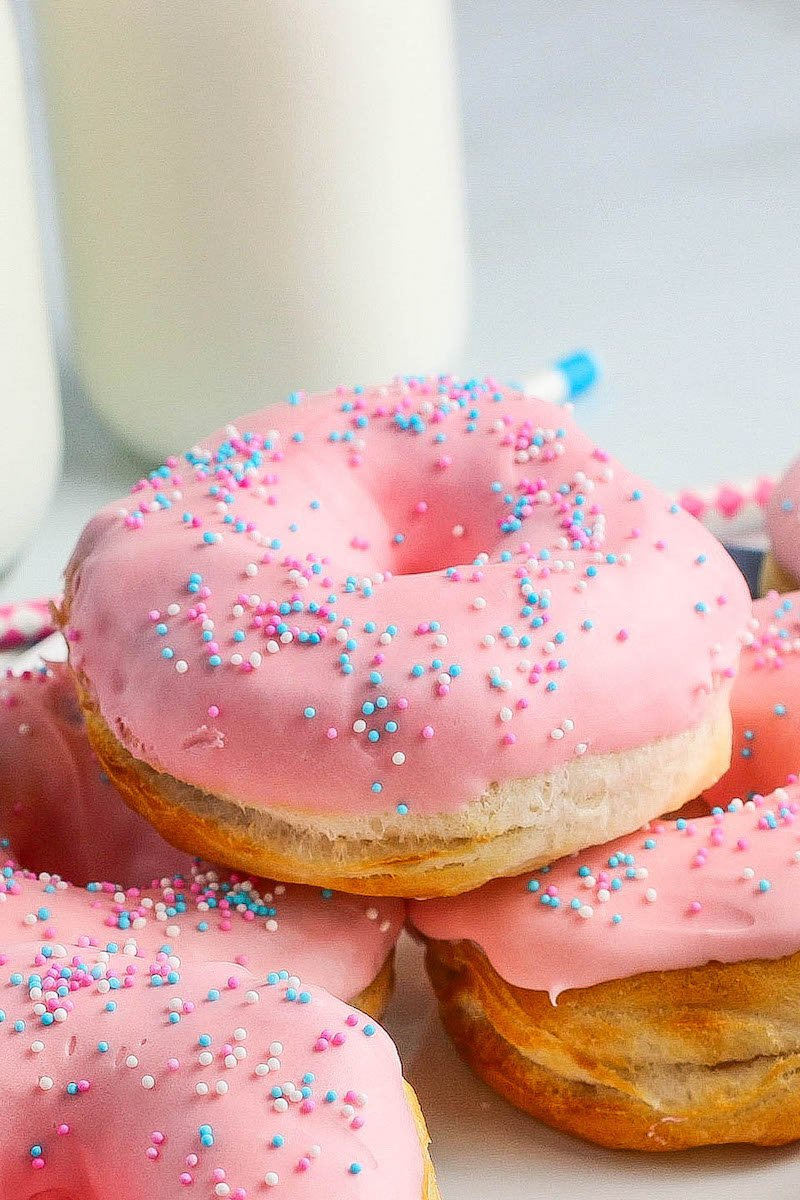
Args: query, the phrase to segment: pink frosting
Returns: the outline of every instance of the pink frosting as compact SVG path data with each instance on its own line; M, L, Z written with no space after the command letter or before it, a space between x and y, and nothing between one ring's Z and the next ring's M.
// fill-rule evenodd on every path
M765 522L775 557L779 565L794 577L800 577L800 457L790 465L775 487L766 510Z
M108 878L126 886L189 870L192 859L167 844L148 823L129 810L108 781L88 743L83 718L68 670L58 663L38 671L0 679L0 832L8 841L6 851L32 871L58 870L62 877L80 884Z
M466 939L478 944L502 979L523 989L547 991L554 1003L560 992L653 971L695 967L714 961L726 963L782 957L800 951L800 788L796 786L750 802L734 801L730 810L699 819L654 822L646 830L567 859L527 876L494 881L474 892L452 898L411 903L410 920L425 937L452 941Z
M149 917L143 930L108 927L113 898L18 875L0 879L0 984L3 1012L0 1024L0 1071L4 1102L0 1111L0 1176L5 1194L18 1200L62 1196L114 1196L116 1200L170 1200L182 1194L238 1200L273 1194L287 1199L336 1196L336 1200L420 1200L423 1174L422 1153L404 1094L397 1054L388 1036L363 1015L294 977L267 977L263 962L236 966L213 937L207 941Z
M336 994L353 999L372 982L388 956L401 930L404 913L402 901L366 899L298 885L285 885L224 872L194 861L161 840L144 820L130 811L103 777L89 747L69 674L55 665L35 674L0 681L0 837L5 857L12 856L30 872L50 871L85 884L110 878L128 888L124 893L109 884L90 894L76 886L58 888L59 939L75 940L88 928L115 926L119 913L126 912L142 955L154 957L165 940L179 938L182 956L200 961L206 958L243 964L263 973L289 965ZM12 940L11 908L0 909L0 951ZM177 892L185 897L186 912L167 913Z
M800 771L800 591L783 595L772 593L754 603L751 635L742 655L739 674L735 682L731 702L734 727L733 758L731 768L705 796L712 805L725 805L732 796L747 798L755 793L765 793L796 779Z
M563 409L487 383L462 385L445 378L305 399L250 415L136 486L132 499L106 507L85 529L72 560L71 661L88 679L105 721L134 755L192 785L254 805L348 814L456 812L496 782L546 773L583 754L625 750L695 727L706 715L712 690L735 671L750 604L744 582L721 545L690 516L593 445Z

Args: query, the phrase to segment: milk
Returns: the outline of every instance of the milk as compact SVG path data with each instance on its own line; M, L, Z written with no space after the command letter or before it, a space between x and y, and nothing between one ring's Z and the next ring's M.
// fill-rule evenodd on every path
M49 114L78 369L91 401L122 440L153 459L180 448L236 413L284 398L290 390L385 380L398 372L447 368L460 349L465 325L466 262L453 45L448 0L113 0L39 0L35 12Z
M45 305L21 70L10 4L0 0L0 442L2 446L2 475L0 483L0 573L8 568L43 514L50 499L59 466L61 433L58 395Z

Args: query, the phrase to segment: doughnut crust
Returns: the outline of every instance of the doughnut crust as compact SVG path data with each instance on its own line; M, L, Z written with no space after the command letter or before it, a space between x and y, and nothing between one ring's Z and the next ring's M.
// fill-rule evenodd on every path
M561 993L555 1007L544 992L526 990L506 984L473 942L428 941L425 963L438 999L442 1020L460 1055L479 1076L514 1105L558 1129L611 1148L662 1151L725 1143L783 1144L800 1138L800 953L783 958L649 973Z
M800 587L800 582L778 563L772 550L765 555L758 583L759 595L763 597L770 591L776 591L780 593L795 591Z
M496 788L462 813L402 820L402 835L374 821L336 823L304 813L247 808L221 796L209 796L134 758L107 727L82 680L81 697L91 743L105 770L127 803L152 823L162 836L179 848L240 869L289 882L301 881L368 896L433 897L463 893L499 876L511 876L592 844L631 831L669 809L678 809L718 779L731 763L731 723L726 686L712 698L709 718L696 729L636 750L580 759L548 776Z

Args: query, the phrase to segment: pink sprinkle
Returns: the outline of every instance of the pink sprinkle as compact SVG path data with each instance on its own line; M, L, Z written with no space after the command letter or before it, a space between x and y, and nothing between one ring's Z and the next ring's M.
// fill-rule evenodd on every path
M344 1044L346 1040L346 1035L341 1032L337 1032L332 1039L332 1043L336 1048Z
M505 733L502 738L501 741L503 745L510 746L516 744L516 735L512 733Z
M623 642L627 640L629 636L629 632L623 628L618 631L617 636L617 641Z
M333 740L337 738L338 732L335 727L329 727L326 732L326 735L329 740Z
M180 1065L179 1059L171 1058L167 1060L167 1066L170 1071L175 1071L179 1069Z
M193 1176L186 1172L182 1172L179 1177L179 1182L184 1186L190 1186L193 1182Z
M689 908L690 913L695 914L699 913L702 908L701 902L695 900L690 903Z
M227 987L232 990L238 989L239 985L239 981L237 977L228 977L227 983Z
M57 1128L57 1133L61 1136L65 1136L69 1134L70 1130L70 1126L67 1124L60 1124Z
M207 711L210 718L214 719L218 717L220 713L220 710L218 706L213 704L208 707Z
M225 1171L221 1168L217 1168L212 1171L212 1178L215 1183L224 1182L226 1175Z
M158 1159L159 1155L159 1150L154 1146L150 1146L152 1147L148 1147L145 1153L149 1160L153 1161Z
M42 1169L45 1165L45 1161L42 1157L38 1157L31 1160L31 1165L33 1169Z
M430 739L434 737L435 733L434 728L430 725L425 725L421 731L422 737L426 739Z
M355 1027L358 1023L358 1016L354 1013L352 1013L347 1016L344 1023L350 1027Z
M311 1165L311 1159L305 1156L298 1161L297 1166L297 1171L306 1171Z
M409 702L407 698L402 697L397 700L395 705L398 710L402 711L406 710L409 706Z

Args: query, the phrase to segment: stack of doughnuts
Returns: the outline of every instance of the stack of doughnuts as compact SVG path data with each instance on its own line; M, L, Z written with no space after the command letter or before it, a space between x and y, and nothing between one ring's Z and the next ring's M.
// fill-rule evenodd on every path
M34 1195L18 1150L31 1140L41 1184L57 1190L83 1170L120 1196L171 1195L176 1181L240 1199L275 1186L275 1195L409 1200L437 1197L423 1124L386 1035L356 1008L380 1014L391 990L392 952L405 914L427 945L427 963L446 1026L468 1063L514 1103L556 1126L607 1145L659 1149L735 1140L774 1142L800 1136L800 1106L790 1098L800 1041L792 1021L800 910L790 903L799 813L791 736L779 764L745 705L760 684L759 712L795 664L792 601L771 595L754 614L744 580L720 543L680 506L626 469L578 429L569 411L488 380L441 377L307 396L244 417L156 470L88 523L69 562L57 619L69 646L69 676L55 669L6 684L8 761L30 765L9 771L5 880L0 889L0 948L12 993L0 1031L21 1024L19 1087L30 1110L0 1118L0 1166L10 1153L19 1195ZM96 1115L109 1102L132 1116L132 1128L110 1134ZM77 783L49 788L47 762L78 762ZM52 826L53 836L38 843L30 813ZM670 817L699 796L702 815Z

